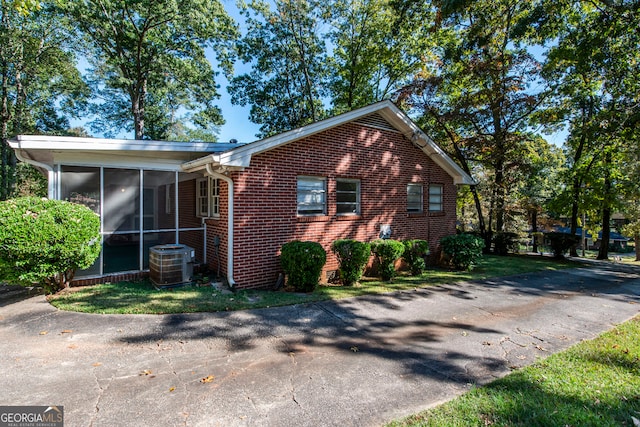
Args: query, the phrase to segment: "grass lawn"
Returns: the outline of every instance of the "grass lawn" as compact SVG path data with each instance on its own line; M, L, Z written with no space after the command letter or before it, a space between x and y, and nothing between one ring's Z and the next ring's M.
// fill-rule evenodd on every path
M456 399L435 408L389 424L388 427L411 426L573 426L640 426L640 316L591 341L586 341L482 387L476 388Z
M431 269L418 278L402 274L390 282L383 282L377 279L364 278L358 286L347 287L339 286L320 286L312 293L305 294L282 291L239 291L232 294L223 293L209 286L188 286L158 290L154 288L148 280L107 284L78 288L49 297L50 302L59 309L92 313L133 314L147 313L152 314L227 311L288 305L390 292L462 281L475 280L539 271L554 270L579 266L576 262L554 260L548 257L519 255L504 257L485 255L472 271L465 272Z

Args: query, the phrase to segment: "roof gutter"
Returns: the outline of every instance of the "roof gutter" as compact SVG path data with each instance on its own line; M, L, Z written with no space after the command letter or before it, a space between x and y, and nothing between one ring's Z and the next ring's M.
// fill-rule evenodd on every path
M234 263L234 185L233 180L229 177L213 170L213 166L210 162L205 164L207 174L215 178L224 180L228 185L228 220L227 255L227 278L228 284L231 289L235 288L236 283L233 277Z

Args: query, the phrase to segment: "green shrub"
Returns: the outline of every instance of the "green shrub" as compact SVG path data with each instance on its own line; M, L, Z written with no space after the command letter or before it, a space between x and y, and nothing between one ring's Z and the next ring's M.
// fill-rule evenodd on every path
M493 236L494 252L495 254L504 256L510 253L516 253L519 251L519 247L518 234L511 232L498 232Z
M565 253L573 246L579 243L580 237L572 234L556 232L546 233L546 237L554 254L554 257L559 258L563 258Z
M0 279L10 282L24 285L41 284L47 293L53 293L69 285L77 269L89 268L100 254L100 218L87 207L67 202L34 197L26 197L0 202Z
M440 241L443 252L448 258L449 263L456 269L461 270L470 270L476 260L482 256L482 250L485 244L481 238L470 234L460 234L443 237Z
M403 243L397 240L385 239L379 239L371 242L371 252L375 255L380 267L380 275L383 280L391 280L396 274L395 263L402 255L405 249Z
M283 244L281 252L281 264L287 276L287 283L292 286L299 292L312 292L318 284L322 269L326 261L326 252L320 244L315 242L301 241L296 240Z
M371 255L371 247L369 243L356 241L351 239L342 239L332 242L331 249L336 256L339 262L339 272L342 283L346 286L351 286L359 281L362 275Z
M417 276L423 273L426 267L425 257L429 255L429 243L424 240L414 239L416 240L405 240L402 242L405 248L402 257L409 267L412 275Z

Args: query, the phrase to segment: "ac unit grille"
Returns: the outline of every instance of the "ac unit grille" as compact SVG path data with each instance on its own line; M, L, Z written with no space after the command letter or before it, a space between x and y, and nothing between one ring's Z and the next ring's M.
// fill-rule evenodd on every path
M193 261L194 249L185 245L159 245L150 248L149 257L149 276L153 283L159 286L164 286L180 284L190 282L193 274Z

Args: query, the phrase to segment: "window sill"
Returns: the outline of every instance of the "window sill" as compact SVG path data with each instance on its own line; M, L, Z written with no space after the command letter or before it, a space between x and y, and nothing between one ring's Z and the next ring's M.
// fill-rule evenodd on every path
M432 217L438 217L445 216L445 212L443 211L432 211L434 212L429 212L429 216Z
M408 212L407 214L408 218L420 218L425 217L428 215L424 212Z
M329 221L330 217L326 215L301 216L297 216L297 222L303 223L316 222L324 222Z
M341 215L336 215L336 220L341 221L346 221L359 220L361 219L361 215L359 214L343 214Z

